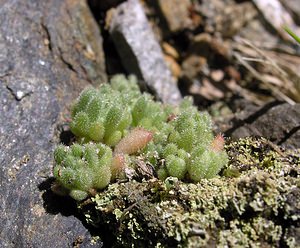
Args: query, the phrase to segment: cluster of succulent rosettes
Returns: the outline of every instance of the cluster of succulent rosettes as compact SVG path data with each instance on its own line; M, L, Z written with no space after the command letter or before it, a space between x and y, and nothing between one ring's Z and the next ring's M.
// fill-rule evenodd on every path
M225 151L223 151L224 139L221 134L214 138L212 131L212 125L210 117L207 113L199 113L196 108L186 102L185 107L181 106L181 111L177 116L173 116L166 126L156 135L154 135L154 140L145 148L146 156L152 164L156 165L158 177L161 179L171 176L194 182L198 182L204 178L211 178L215 176L227 162L227 155Z
M141 126L154 131L156 126L158 129L166 117L166 113L161 108L160 104L153 101L151 96L147 94L141 94L135 77L131 76L127 79L122 75L117 75L111 79L110 84L103 84L99 89L89 88L82 92L78 100L74 105L72 109L72 121L70 125L71 131L84 142L92 141L104 143L109 146L115 146L128 132L132 127Z
M135 170L134 158L138 157L155 169L157 176L162 180L169 176L193 182L197 182L204 178L210 178L216 175L227 162L227 154L223 151L224 139L221 135L214 138L212 131L212 125L210 117L207 113L201 113L193 106L191 99L185 98L179 106L175 107L167 106L153 100L152 96L146 93L141 94L135 77L131 76L127 78L121 74L111 78L110 84L103 84L98 89L89 88L82 92L72 108L72 120L70 124L71 130L77 138L77 143L67 147L60 145L55 151L55 160L54 175L56 179L54 190L61 193L68 194L76 200L82 200L100 189L104 188L112 181L126 176L126 170Z
M111 166L113 157L111 148L103 144L88 143L82 145L78 144L74 144L69 147L67 146L59 145L54 152L54 158L56 162L53 172L56 182L54 187L55 193L68 194L73 198L77 200L81 200L94 193L98 189L103 189L110 183L111 177Z

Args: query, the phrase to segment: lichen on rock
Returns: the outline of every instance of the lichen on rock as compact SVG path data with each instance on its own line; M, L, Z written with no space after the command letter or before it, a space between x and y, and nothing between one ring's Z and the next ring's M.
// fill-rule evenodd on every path
M164 181L153 179L141 182L133 181L112 184L105 190L97 194L87 206L84 202L80 206L81 211L86 214L88 221L104 233L109 232L112 236L110 240L103 239L109 245L119 247L296 247L299 243L300 194L299 185L300 166L299 155L300 151L284 151L266 140L247 138L231 143L226 149L229 155L229 165L221 171L223 176L210 179L203 179L197 183L185 183L173 177L169 177ZM230 169L236 173L229 173Z

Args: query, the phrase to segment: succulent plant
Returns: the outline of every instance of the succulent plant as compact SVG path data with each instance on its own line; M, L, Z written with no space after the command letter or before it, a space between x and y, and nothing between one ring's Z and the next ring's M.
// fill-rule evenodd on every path
M93 194L94 190L105 188L110 183L111 177L112 152L111 148L103 144L88 143L83 145L74 144L69 147L67 146L59 145L54 152L54 156L56 163L53 173L56 179L55 190L58 191L59 189L68 194L76 200L84 200L89 194ZM60 186L64 187L61 189L58 187Z
M181 179L187 179L194 182L198 182L203 178L211 178L215 176L227 162L227 156L225 151L223 151L224 139L220 134L215 139L213 136L212 129L212 125L210 117L207 113L199 113L195 107L188 103L188 98L185 101L185 106L180 106L179 110L179 114L169 121L165 128L155 135L152 143L148 145L148 158L153 161L153 156L159 158L155 162L158 172L158 176L162 179L171 176ZM163 160L163 164L159 162Z
M123 133L129 126L132 120L131 114L128 105L130 100L138 90L138 88L132 88L132 91L128 91L120 85L118 85L118 91L113 89L114 83L112 86L104 85L98 90L91 88L89 88L82 92L78 100L72 108L72 114L71 131L85 142L92 141L105 143L111 146L116 145L123 135ZM129 89L131 85L129 80Z
M178 107L166 106L159 102L155 102L150 94L140 92L135 77L131 76L127 78L121 74L111 78L110 84L103 84L98 89L90 88L83 91L72 108L70 128L77 138L77 142L69 147L59 145L55 151L54 156L56 163L54 170L54 175L56 179L54 190L61 193L68 194L76 200L82 200L97 190L105 188L111 181L124 177L124 171L129 168L134 170L133 158L138 157L155 168L157 175L162 180L169 176L177 177L182 180L197 182L204 178L210 178L216 175L227 162L227 154L223 151L224 139L221 135L214 138L212 131L212 125L210 117L207 113L200 113L192 104L192 100L186 97Z

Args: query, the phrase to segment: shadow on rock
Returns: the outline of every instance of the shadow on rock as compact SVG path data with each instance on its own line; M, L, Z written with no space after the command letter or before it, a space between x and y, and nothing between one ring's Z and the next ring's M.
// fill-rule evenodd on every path
M45 191L43 192L42 196L44 203L43 205L47 213L53 214L55 215L59 213L63 215L64 216L69 216L74 215L72 216L78 217L77 205L76 203L71 197L67 196L60 196L56 194L51 190L51 185L55 180L52 176L41 183L40 183L38 187L40 191Z
M83 226L88 230L90 236L96 236L102 233L103 230L95 227L87 223L83 214L78 211L77 202L69 196L60 196L56 194L51 190L51 186L55 180L55 178L51 177L40 183L38 187L40 191L45 191L42 195L43 201L44 201L43 206L47 213L54 215L60 214L67 217L73 216L82 222ZM79 237L73 244L74 247L83 247L87 248L92 247L103 247L103 244L100 238L96 240L91 244L90 239Z

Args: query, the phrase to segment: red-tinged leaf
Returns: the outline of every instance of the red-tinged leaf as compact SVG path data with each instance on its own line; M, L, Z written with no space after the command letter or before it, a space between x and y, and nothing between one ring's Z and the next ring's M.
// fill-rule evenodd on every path
M151 141L153 137L153 133L149 131L142 128L136 128L131 131L122 139L120 141L116 146L114 152L116 154L120 153L127 154L133 154L143 148Z
M124 154L120 153L115 155L114 155L111 166L112 180L113 180L117 178L123 173L126 166L126 162Z
M211 144L211 149L216 152L221 152L223 150L225 142L225 140L222 134L218 134L214 139Z

